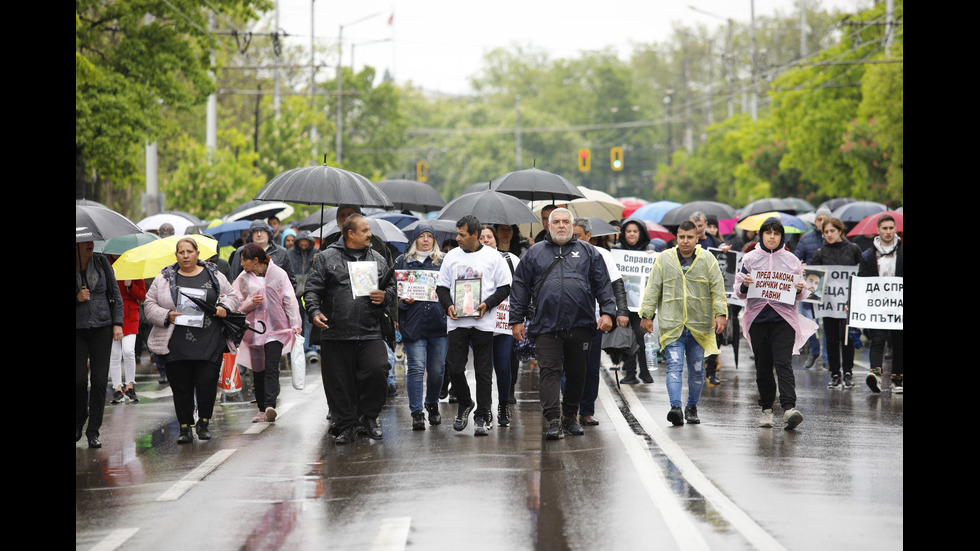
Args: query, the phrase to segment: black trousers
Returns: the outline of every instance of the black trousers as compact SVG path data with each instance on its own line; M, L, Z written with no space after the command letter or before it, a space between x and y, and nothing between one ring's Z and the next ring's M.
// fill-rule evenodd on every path
M631 327L634 333L638 346L636 354L625 358L622 370L628 375L636 375L638 367L641 375L648 374L649 372L645 350L644 342L645 332L640 325L641 320L637 312L630 312L629 318Z
M256 401L259 411L264 411L268 407L275 408L280 390L279 373L279 365L282 352L283 344L277 341L269 341L264 346L262 352L252 349L252 365L256 366L257 361L263 362L264 371L253 371L254 389Z
M851 373L853 369L855 350L852 343L844 343L844 339L846 331L847 323L846 319L831 318L823 317L826 341L826 349L828 361L828 367L832 374L841 375L841 370L845 373Z
M904 353L903 336L904 330L893 330L867 329L871 340L869 360L872 368L879 368L883 367L884 359L884 349L886 342L890 347L892 351L892 366L891 373L895 375L903 375L903 359Z
M196 396L198 419L212 419L216 399L218 379L220 374L221 360L217 361L203 360L188 360L168 361L166 365L168 377L173 396L174 407L179 424L184 425L190 425L194 423L194 405Z
M569 330L537 335L534 342L539 369L539 391L544 417L549 421L562 417L572 417L577 415L584 389L586 372L594 334L594 328L577 327ZM563 372L565 376L564 394L561 389L561 381Z
M342 431L358 423L362 415L367 418L378 418L387 398L387 376L389 367L387 349L384 341L380 339L374 340L325 340L321 341L322 374L324 390L330 411L332 425Z
M778 381L779 401L784 410L794 408L796 404L795 381L792 365L792 357L795 340L795 330L784 320L775 322L753 323L749 330L756 366L757 384L760 394L759 404L763 410L772 408L775 401Z
M80 430L88 420L86 436L98 436L103 420L107 390L112 342L112 326L84 329L76 329L76 343L75 350L76 360L75 383L76 407L76 430Z
M465 368L471 346L473 350L476 383L476 406L473 416L488 419L492 410L493 352L493 333L472 328L457 328L448 332L448 347L446 361L446 370L451 380L453 393L463 407L472 403L472 396L465 374Z

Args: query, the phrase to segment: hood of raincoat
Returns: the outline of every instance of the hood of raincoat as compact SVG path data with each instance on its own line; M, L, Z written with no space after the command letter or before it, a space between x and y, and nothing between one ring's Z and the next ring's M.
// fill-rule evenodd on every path
M651 240L648 230L644 221L635 219L629 219L622 223L619 241L619 245L622 249L631 250L646 250ZM638 226L640 230L640 234L639 239L635 245L630 245L627 243L625 233L627 228L630 224L634 224Z

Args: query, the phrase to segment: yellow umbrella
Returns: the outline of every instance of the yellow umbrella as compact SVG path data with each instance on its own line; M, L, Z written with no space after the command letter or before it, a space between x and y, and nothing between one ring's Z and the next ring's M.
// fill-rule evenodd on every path
M735 227L739 229L751 231L758 231L762 224L766 219L774 217L780 219L784 227L785 233L804 233L806 230L806 225L797 217L779 212L774 211L748 216L737 223Z
M122 254L113 265L117 280L150 279L159 274L163 268L176 262L176 246L178 241L188 237L192 238L197 242L201 259L208 259L215 255L218 245L216 240L197 234L172 236L154 241L129 250Z

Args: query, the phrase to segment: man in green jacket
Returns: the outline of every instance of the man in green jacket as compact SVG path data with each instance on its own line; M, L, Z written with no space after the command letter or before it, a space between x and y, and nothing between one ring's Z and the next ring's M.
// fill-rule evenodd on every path
M677 234L677 246L659 254L650 273L639 313L642 329L648 333L653 332L653 319L655 312L659 321L661 347L665 353L667 361L666 384L671 405L667 418L673 425L684 425L685 418L690 425L699 423L697 405L704 382L704 355L719 354L714 333L721 333L726 327L727 304L723 277L715 257L697 245L697 226L688 220L679 226ZM688 396L686 409L681 410L682 374L686 356L688 370Z

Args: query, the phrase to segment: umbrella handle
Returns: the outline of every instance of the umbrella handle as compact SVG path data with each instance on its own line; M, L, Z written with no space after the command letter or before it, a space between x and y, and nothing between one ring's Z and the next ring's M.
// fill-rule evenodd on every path
M257 323L262 325L262 330L260 331L256 329L249 325L246 326L247 330L253 331L254 332L258 334L264 334L266 331L266 324L261 320L256 320L256 324Z

